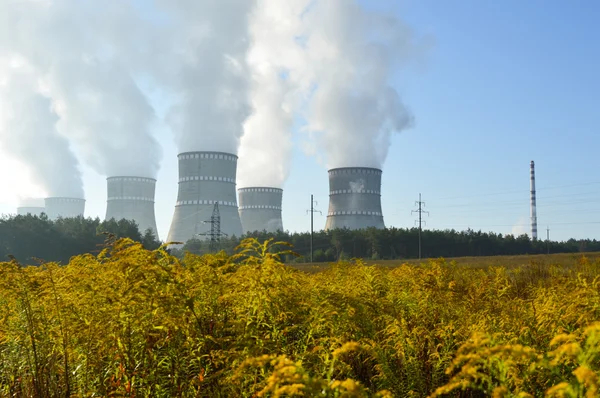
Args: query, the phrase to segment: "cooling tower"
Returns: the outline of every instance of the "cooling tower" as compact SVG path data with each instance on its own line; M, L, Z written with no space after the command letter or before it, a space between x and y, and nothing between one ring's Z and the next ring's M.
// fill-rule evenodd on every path
M143 235L147 229L151 229L155 236L158 237L156 225L154 205L156 180L149 178L130 176L116 176L107 178L107 201L106 220L114 219L119 220L123 219L132 220L136 222L140 231Z
M238 190L239 200L239 212L244 233L259 231L275 232L283 229L281 211L282 213L282 189L269 187L247 187Z
M21 200L17 209L17 215L25 215L30 214L35 216L39 216L45 212L44 202L44 198L27 198Z
M45 213L45 208L43 207L18 207L17 210L17 214L20 215L27 215L29 214L35 216L39 216L43 213Z
M209 233L211 225L205 221L209 221L216 201L219 205L221 232L230 236L234 235L238 237L242 235L242 228L238 211L235 186L236 182L237 155L220 152L186 152L178 155L179 165L179 182L178 195L173 218L168 236L168 242L185 242L194 237L201 239L209 237L197 234Z
M381 229L385 229L381 207L380 195L382 171L374 168L353 167L329 169L330 200L325 229L328 230L341 228L358 229L373 227Z
M45 205L46 213L49 219L54 220L60 217L65 218L70 218L84 215L85 203L85 199L65 197L50 197L45 199Z

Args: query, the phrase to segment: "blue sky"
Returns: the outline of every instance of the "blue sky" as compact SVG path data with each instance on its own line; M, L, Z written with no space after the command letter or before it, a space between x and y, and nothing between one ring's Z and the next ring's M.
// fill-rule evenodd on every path
M404 1L400 2L378 2L377 7L392 9L420 35L431 37L434 43L422 62L398 73L393 82L415 115L415 127L395 136L383 171L382 202L386 224L398 227L413 227L415 217L411 213L420 191L430 213L426 218L428 229L472 229L505 233L529 232L529 161L535 160L538 192L538 228L543 236L549 226L551 239L599 238L600 218L600 172L596 166L600 124L600 78L600 29L597 24L600 8L598 2L518 1ZM313 191L324 213L327 208L327 176L323 167L297 151L289 180L285 188L284 223L289 229L306 229L309 221L303 210L310 204L309 194ZM324 218L316 221L316 225L324 225Z
M432 44L421 59L396 73L392 81L415 116L415 127L394 136L387 160L383 167L382 202L386 226L413 227L415 216L411 213L421 192L429 213L426 228L463 230L469 228L506 234L529 232L529 161L536 161L538 197L538 220L540 236L544 237L548 226L551 239L600 238L600 173L596 161L600 139L600 78L600 28L597 23L600 12L600 3L588 0L569 3L556 1L397 1L364 1L367 6L394 12L412 27L416 34ZM326 215L328 203L328 178L325 164L301 151L302 133L295 131L291 173L284 187L283 224L289 231L304 231L310 228L310 219L306 212L310 205L310 195L314 194L319 209ZM177 152L171 134L162 123L155 127L163 145L163 160L157 183L156 211L159 233L164 240L169 228L177 193ZM106 195L105 178L83 166L87 201L86 215L104 217ZM15 202L0 195L0 213L13 213ZM325 217L316 214L315 227L320 230L325 224Z

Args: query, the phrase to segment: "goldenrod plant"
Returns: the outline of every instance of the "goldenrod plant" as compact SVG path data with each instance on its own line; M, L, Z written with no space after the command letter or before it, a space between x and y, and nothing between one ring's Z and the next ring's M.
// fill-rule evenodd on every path
M223 252L199 256L187 253L182 259L173 256L163 247L151 251L131 239L112 240L97 254L74 256L68 264L48 263L26 267L14 260L0 264L0 396L20 397L97 396L142 397L444 397L599 397L600 347L600 262L582 256L569 263L534 262L523 266L468 266L442 259L393 267L370 266L359 260L336 263L315 273L302 272L281 262L294 253L284 242L244 240L232 257Z

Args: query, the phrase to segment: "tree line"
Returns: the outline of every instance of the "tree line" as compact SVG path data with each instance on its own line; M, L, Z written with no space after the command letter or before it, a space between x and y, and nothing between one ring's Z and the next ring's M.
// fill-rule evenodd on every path
M156 249L161 243L151 231L140 232L136 223L128 220L114 220L102 221L98 218L62 218L52 221L45 216L17 215L0 217L0 261L4 261L13 256L22 263L35 264L37 259L66 263L74 255L86 253L96 253L103 249L106 240L111 237L128 238L141 242L147 249ZM531 240L527 234L517 236L470 230L465 231L447 230L422 230L422 257L444 257L481 256L585 252L600 251L600 242L594 239L558 241ZM388 228L380 229L318 231L314 233L313 244L314 262L332 262L354 258L378 260L389 260L418 258L418 228ZM310 262L310 232L294 233L280 231L276 233L254 232L241 237L253 237L261 241L271 238L290 243L299 257L287 256L286 262ZM169 250L175 255L182 256L187 251L196 254L204 254L210 251L209 242L205 240L191 239L183 247ZM218 248L231 255L242 239L235 237L222 237L219 243Z
M143 244L145 248L152 250L158 248L161 244L151 230L140 232L136 223L128 220L113 220L102 221L98 218L93 219L81 217L71 218L60 218L56 220L51 220L44 214L37 216L27 215L3 216L0 220L0 261L7 261L9 257L13 257L23 264L34 264L42 261L67 263L72 256L85 253L98 253L105 245L105 241L117 238L130 238Z
M421 231L422 253L423 258L508 255L587 252L600 251L600 241L587 239L579 240L555 241L533 240L526 234L518 236L470 230L460 231L452 230L425 230ZM378 260L410 259L419 257L419 228L397 228L375 229L359 230L336 230L315 232L313 238L313 262L332 262L354 258ZM286 262L310 262L310 232L294 233L280 231L276 233L256 232L245 235L244 237L253 237L261 241L271 238L292 244L294 251L300 255L298 258L291 257L286 258ZM207 253L209 249L209 242L195 239L189 240L180 252L188 251L197 254ZM241 240L234 237L220 239L220 248L230 254Z

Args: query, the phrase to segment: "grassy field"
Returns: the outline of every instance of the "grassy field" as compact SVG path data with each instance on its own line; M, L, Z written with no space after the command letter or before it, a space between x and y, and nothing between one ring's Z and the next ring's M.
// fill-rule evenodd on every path
M554 264L565 264L574 263L584 256L591 261L597 261L600 257L600 252L591 252L589 253L566 253L550 254L522 255L500 256L479 256L467 257L445 258L445 262L454 262L458 265L481 268L492 266L515 267L530 265L532 263L536 263L549 265ZM391 268L400 266L404 264L417 265L427 263L433 260L440 260L437 258L423 258L425 259L387 260L361 260L367 265L374 265ZM328 263L319 263L289 264L294 268L308 272L318 272L328 268L334 263Z
M149 251L131 240L120 240L99 254L73 257L67 266L50 263L25 268L13 261L0 264L0 397L93 397L399 397L600 397L600 259L597 254L499 257L427 260L420 263L384 262L378 267L352 262L308 266L306 273L281 263L269 242L244 241L236 255L187 255L182 261L161 250Z

